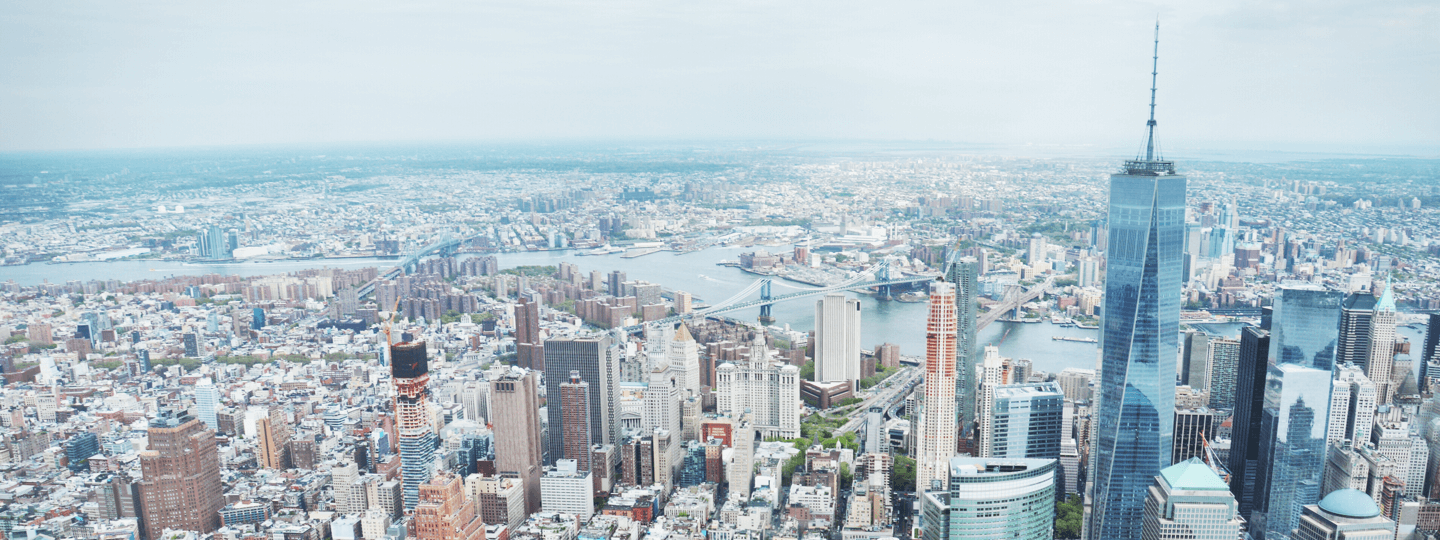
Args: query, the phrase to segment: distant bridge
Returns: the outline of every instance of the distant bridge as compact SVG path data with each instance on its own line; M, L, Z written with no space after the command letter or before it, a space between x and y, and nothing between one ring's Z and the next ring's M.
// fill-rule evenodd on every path
M1007 286L1005 293L1004 300L979 317L976 328L978 331L1007 313L1018 310L1021 305L1035 300L1051 289L1054 279L1053 275L1043 283L1033 287L1028 291L1023 291L1019 285Z
M624 327L620 330L629 333L638 332L648 326L664 326L695 318L701 318L758 307L761 311L760 322L766 324L772 323L771 306L776 303L821 295L838 291L856 290L936 280L937 276L903 276L889 266L890 260L886 259L850 281L835 285L776 296L771 294L773 278L759 279L725 300L707 308L688 313ZM760 295L759 299L744 300L758 291Z
M447 233L442 233L437 240L413 252L401 260L400 264L362 286L357 292L357 297L364 297L372 293L380 281L394 279L405 273L413 270L420 260L432 254L439 254L443 256L453 255L463 241L468 239L455 239Z

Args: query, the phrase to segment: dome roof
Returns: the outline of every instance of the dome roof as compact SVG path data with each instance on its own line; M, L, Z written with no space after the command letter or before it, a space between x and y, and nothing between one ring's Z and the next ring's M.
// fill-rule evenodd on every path
M1323 498L1319 503L1319 508L1329 513L1342 517L1360 519L1371 518L1381 516L1381 510L1371 497L1363 492L1353 489L1341 489L1333 492Z

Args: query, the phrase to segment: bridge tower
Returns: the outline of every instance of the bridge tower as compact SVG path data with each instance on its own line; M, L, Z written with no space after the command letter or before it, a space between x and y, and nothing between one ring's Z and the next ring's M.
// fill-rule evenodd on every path
M1004 295L1004 303L1007 304L1012 311L1012 320L1020 320L1020 312L1021 304L1020 300L1023 294L1023 290L1021 286L1017 284L1010 284L1005 286Z
M769 303L762 303L760 307L759 323L766 325L774 324L775 320L772 314L772 308L773 304ZM767 279L762 282L760 293L760 300L765 301L773 300L771 280Z

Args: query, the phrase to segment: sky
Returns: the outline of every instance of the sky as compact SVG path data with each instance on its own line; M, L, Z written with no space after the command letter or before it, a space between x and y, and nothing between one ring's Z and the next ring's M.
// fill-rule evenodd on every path
M1128 149L1143 145L1155 21L1161 24L1157 117L1159 141L1169 154L1206 149L1247 148L1440 155L1440 2L1421 0L1012 1L671 1L295 2L117 2L107 1L8 2L0 14L0 151L408 141L687 140L885 140Z

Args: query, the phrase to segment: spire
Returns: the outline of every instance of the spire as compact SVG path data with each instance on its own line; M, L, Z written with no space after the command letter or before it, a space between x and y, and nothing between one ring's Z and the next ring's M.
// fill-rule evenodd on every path
M1149 107L1149 118L1147 122L1147 138L1144 159L1138 158L1126 161L1125 165L1126 173L1132 175L1156 176L1175 173L1173 162L1161 159L1157 154L1155 142L1155 128L1157 124L1155 113L1158 72L1158 43L1159 23L1157 18L1155 29L1152 62L1152 74L1151 97Z
M1148 134L1147 138L1146 161L1154 161L1154 130L1157 123L1155 119L1155 111L1156 85L1158 74L1158 43L1159 23L1157 18L1155 29L1154 48L1152 59L1152 77L1151 98L1149 107L1150 111L1149 119L1147 123Z
M1375 307L1375 311L1396 311L1395 301L1394 301L1392 288L1390 283L1390 279L1387 277L1385 288Z

